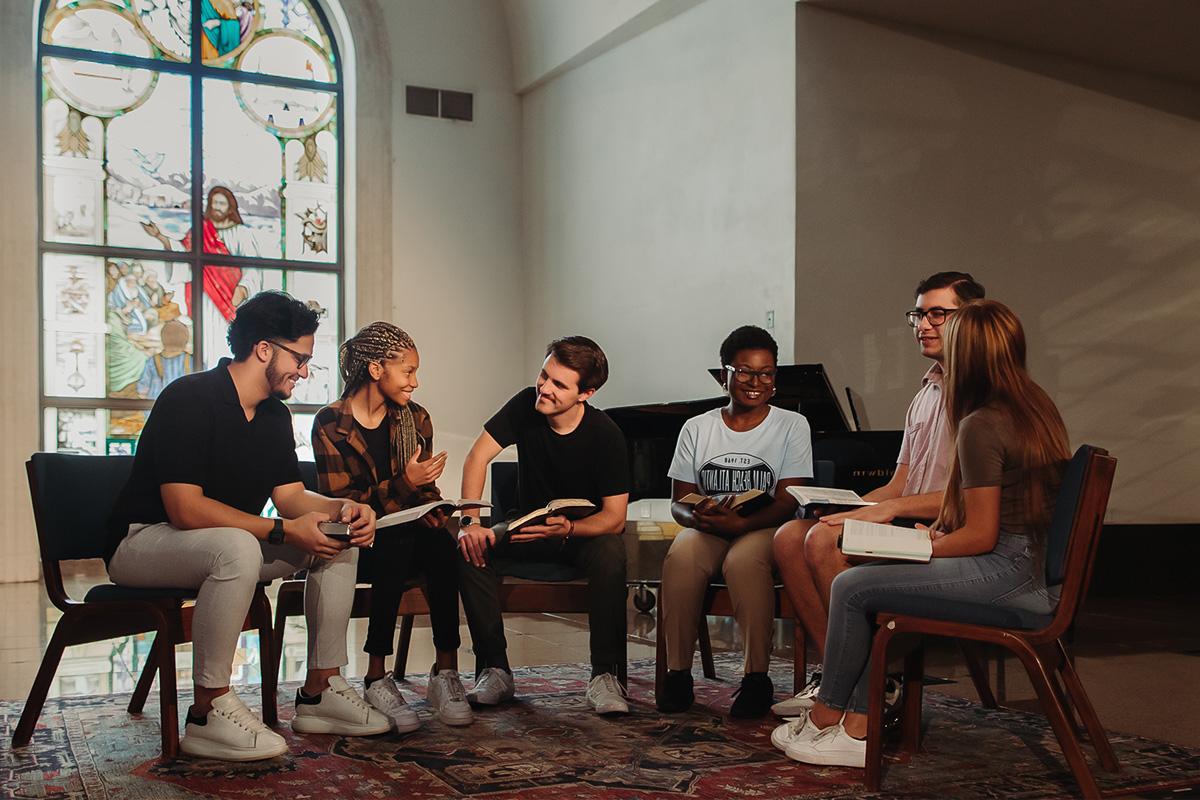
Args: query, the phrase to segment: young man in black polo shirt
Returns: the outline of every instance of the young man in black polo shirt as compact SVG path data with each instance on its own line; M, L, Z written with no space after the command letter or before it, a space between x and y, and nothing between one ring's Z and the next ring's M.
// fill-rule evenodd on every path
M599 714L629 711L624 691L615 674L625 659L626 599L625 548L620 535L625 527L629 480L625 438L606 413L592 407L586 402L607 380L608 368L605 354L594 341L578 335L551 342L535 386L521 390L489 420L467 456L463 472L462 497L481 499L488 464L508 445L518 446L519 511L523 514L556 499L580 498L592 501L598 509L589 516L574 520L550 515L542 525L527 525L508 535L504 521L487 529L467 512L460 521L459 546L464 559L460 572L460 585L476 659L476 684L470 699L479 704L496 704L511 698L514 692L499 601L500 576L492 560L558 562L574 565L587 576L591 599L589 614L592 677L587 690L588 701Z
M215 369L178 378L160 393L141 436L131 476L118 499L110 522L109 575L119 585L150 588L175 587L199 589L193 616L194 703L189 710L181 751L192 756L235 761L257 760L284 754L287 742L253 715L228 687L237 641L257 583L309 569L305 598L309 643L307 680L298 694L293 729L300 733L379 734L390 728L388 719L367 705L341 677L339 668L347 663L346 634L356 582L357 546L370 546L375 536L375 515L369 506L326 497L304 490L295 453L290 413L284 403L300 379L307 377L318 317L308 306L281 292L263 292L240 305L227 337L235 360L222 359ZM350 523L350 543L326 537L317 525L333 519ZM283 519L259 517L269 497Z

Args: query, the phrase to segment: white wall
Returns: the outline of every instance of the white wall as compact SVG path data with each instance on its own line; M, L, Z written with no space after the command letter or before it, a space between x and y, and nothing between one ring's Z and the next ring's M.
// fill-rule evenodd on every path
M792 345L794 193L794 5L787 0L744 2L706 0L523 95L523 167L527 369L532 373L546 342L558 335L580 333L595 337L609 356L613 373L595 403L605 406L713 395L717 388L704 369L716 365L718 343L732 328L744 323L764 324L767 309L774 309L781 363L790 363Z
M918 278L942 269L968 269L1021 316L1030 339L1030 370L1059 404L1074 442L1106 446L1119 460L1110 521L1173 522L1200 521L1200 417L1195 413L1200 377L1200 126L1200 90L986 45L873 24L802 6L797 11L797 296L796 359L825 361L835 385L850 384L863 394L874 428L897 427L925 366L902 319ZM1191 117L1163 110L1192 108Z

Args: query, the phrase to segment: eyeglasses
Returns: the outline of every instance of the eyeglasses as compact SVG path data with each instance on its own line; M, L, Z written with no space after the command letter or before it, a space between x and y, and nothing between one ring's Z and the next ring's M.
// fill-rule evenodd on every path
M303 369L313 358L313 354L305 354L297 351L279 342L271 340L267 340L270 345L283 349L295 357L297 369Z
M949 309L938 307L934 307L927 310L915 309L906 312L905 317L907 322L910 327L914 328L918 327L922 319L926 319L932 327L938 327L942 325L950 314L954 313L958 309Z
M773 369L756 371L743 368L727 365L723 367L727 372L731 373L735 381L746 384L750 383L755 379L764 384L774 384L778 370Z

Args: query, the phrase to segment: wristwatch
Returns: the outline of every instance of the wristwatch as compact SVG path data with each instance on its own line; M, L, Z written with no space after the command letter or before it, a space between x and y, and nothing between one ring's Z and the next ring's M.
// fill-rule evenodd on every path
M273 526L267 538L268 543L274 545L280 545L284 543L284 523L282 518L273 518Z
M471 516L461 516L459 526L460 530L470 526L480 524L479 519Z

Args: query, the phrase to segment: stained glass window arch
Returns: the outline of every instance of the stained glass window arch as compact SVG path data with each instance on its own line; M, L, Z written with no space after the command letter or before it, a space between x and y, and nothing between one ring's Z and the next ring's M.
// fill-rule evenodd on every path
M344 333L343 64L320 0L41 0L38 56L39 222L42 364L40 380L44 449L97 454L131 453L155 398L166 384L183 374L209 368L228 352L225 336L228 322L243 299L263 289L283 289L317 309L322 316L308 378L291 399L299 449L305 448L313 411L338 396L337 345Z

